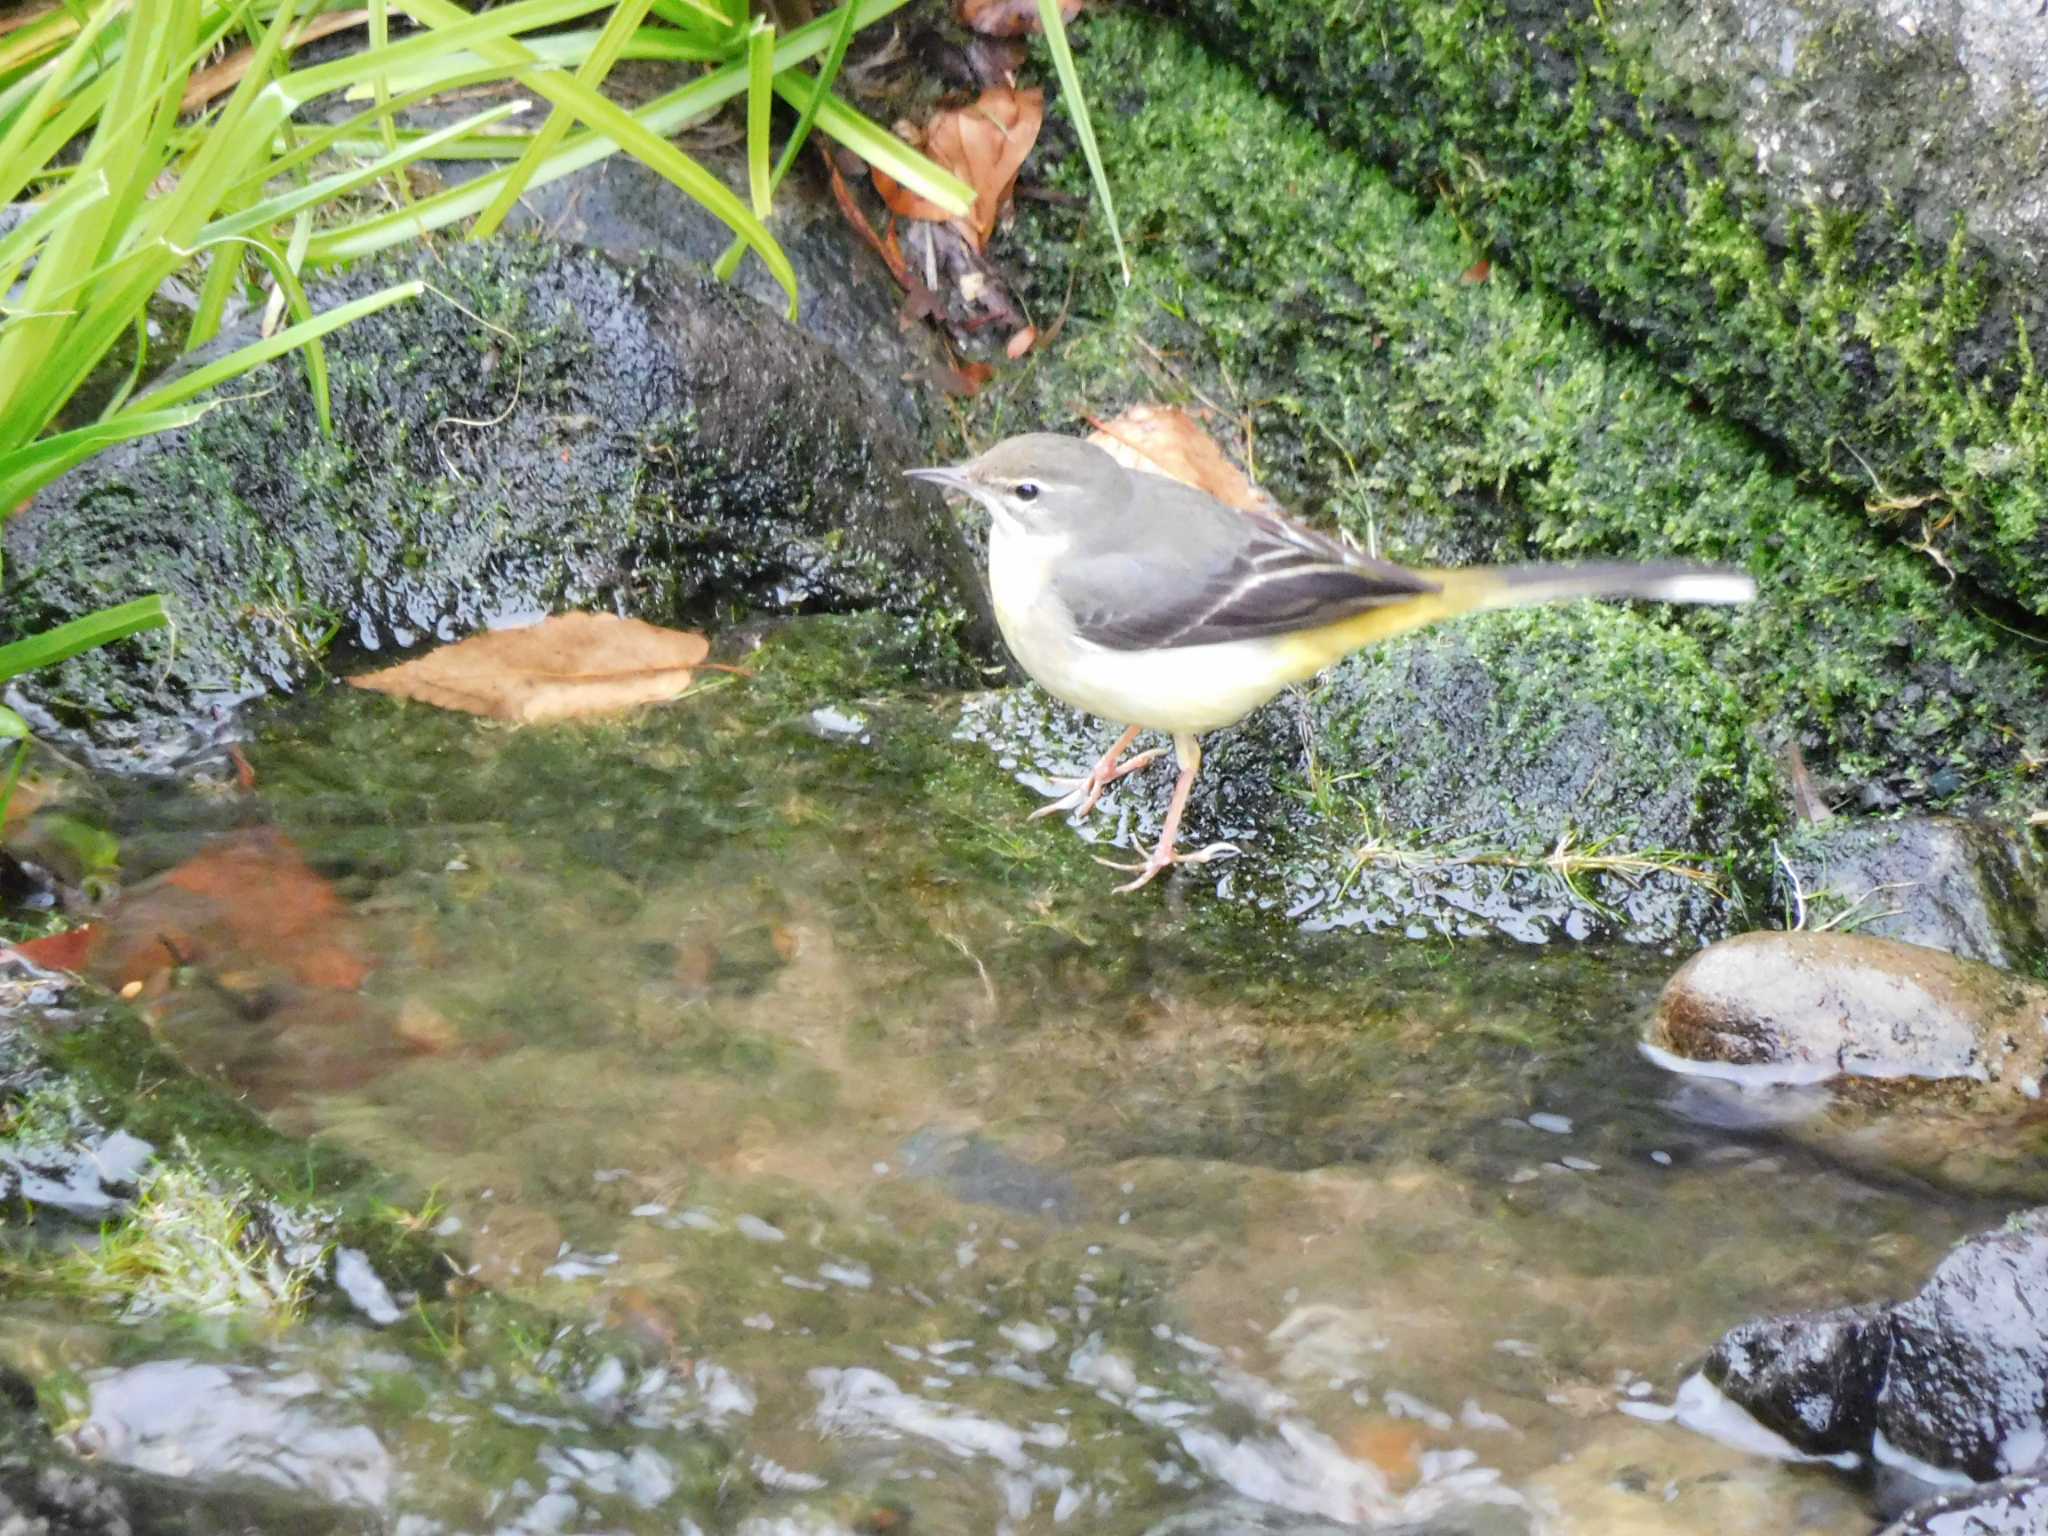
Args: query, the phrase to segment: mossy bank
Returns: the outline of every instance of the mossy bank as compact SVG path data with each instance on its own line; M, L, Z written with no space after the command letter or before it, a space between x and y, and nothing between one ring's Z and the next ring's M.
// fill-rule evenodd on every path
M1342 148L1165 24L1123 13L1091 17L1083 61L1136 275L1121 284L1104 228L1085 209L1033 202L1020 217L1013 246L1034 313L1068 317L1053 355L1008 375L962 424L974 443L1028 427L1069 425L1150 394L1208 408L1282 500L1394 557L1435 563L1594 556L1678 556L1743 565L1759 579L1759 599L1736 613L1646 611L1643 622L1683 629L1748 704L1767 748L1798 745L1823 797L1852 809L2030 805L2029 765L2048 752L2048 652L1970 605L1965 591L1833 495L1810 492L1749 431L1702 410L1698 397L1579 317L1565 301L1473 266L1480 253L1448 213L1424 210L1360 155ZM1059 161L1061 186L1085 190L1079 155Z
M1790 471L1944 569L2038 615L2048 614L2048 208L2048 33L2038 15L1940 3L1893 9L1827 0L1628 0L1622 3L1395 0L1195 0L1173 12L1346 144L1446 208L1476 243L1636 340L1678 384L1772 440Z

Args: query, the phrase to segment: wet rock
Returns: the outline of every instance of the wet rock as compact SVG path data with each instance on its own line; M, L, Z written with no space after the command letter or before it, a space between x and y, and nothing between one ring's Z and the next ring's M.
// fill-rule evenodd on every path
M1619 935L1649 943L1725 932L1729 901L1782 812L1772 763L1750 738L1747 707L1688 637L1638 613L1586 604L1479 616L1369 649L1209 739L1182 840L1188 847L1229 840L1242 855L1206 867L1230 894L1278 908L1311 927L1469 936L1496 933L1529 942ZM987 742L1029 785L1082 768L1115 733L1027 691L970 705L963 732ZM1093 836L1154 835L1172 786L1164 763L1122 782L1096 813Z
M1920 1079L1981 1086L1996 1099L2038 1098L2048 1045L2048 986L1936 950L1862 935L1802 931L1749 933L1716 944L1687 960L1661 994L1648 1042L1653 1048L1702 1067L1707 1073L1783 1082L1817 1082L1835 1078Z
M1909 817L1889 822L1837 817L1804 831L1784 849L1799 890L1792 893L1781 878L1781 894L1814 918L1850 918L1859 932L1942 950L2009 970L2026 971L2048 960L2048 863L2026 835L1986 821L1944 817Z
M1705 1373L1729 1398L1802 1451L1823 1455L1850 1450L1911 1471L1921 1468L1983 1481L2033 1469L2048 1451L2048 1208L2017 1216L2003 1228L1968 1239L1948 1255L1916 1296L1901 1304L1774 1318L1743 1324L1725 1336L1708 1357Z
M133 1536L137 1533L176 1532L183 1536L244 1536L245 1532L288 1530L323 1536L384 1530L382 1519L368 1511L352 1510L287 1490L251 1485L220 1487L183 1477L80 1459L55 1443L38 1417L33 1386L9 1372L0 1381L0 1530L11 1536Z
M2036 1536L2048 1527L2048 1476L2023 1475L1944 1493L1914 1507L1882 1532L1880 1536Z
M1715 1345L1706 1365L1707 1376L1768 1428L1811 1455L1867 1451L1875 1425L1876 1400L1885 1380L1892 1342L1890 1310L1880 1306L1753 1320L1731 1330Z
M897 322L903 297L877 255L854 234L828 193L799 173L778 187L769 226L798 276L800 328L833 348L909 429L919 431L926 421L920 381L951 365L936 331L924 324L905 328ZM729 229L644 164L625 155L614 155L587 170L529 191L508 227L534 226L554 236L622 255L659 257L684 266L707 266L720 256L732 237ZM787 296L757 259L748 258L735 276L739 290L779 311ZM694 151L728 186L745 186L747 173L742 152Z
M1229 1497L1175 1514L1147 1529L1144 1536L1353 1536L1361 1528L1354 1524L1341 1524L1241 1497ZM1370 1528L1387 1536L1521 1536L1530 1529L1529 1516L1522 1510L1495 1504L1418 1521L1374 1522Z
M1985 1480L2034 1468L2048 1453L2048 1210L2037 1210L1962 1244L1945 1259L1918 1295L1892 1310L1892 1352L1877 1408L1877 1429L1892 1448L1923 1462Z
M935 498L915 493L899 472L918 457L911 436L839 358L753 301L655 260L632 266L588 250L512 238L449 251L425 274L439 292L368 318L328 341L336 435L322 437L296 360L234 387L237 398L187 429L115 448L52 488L7 528L0 642L149 589L164 592L179 624L21 679L9 695L40 727L122 767L162 766L201 746L239 702L304 685L332 658L452 638L491 622L571 607L602 607L669 624L725 626L753 613L882 608L896 615L930 667L953 666L982 599L962 540ZM386 267L354 274L322 292L322 307L402 275Z

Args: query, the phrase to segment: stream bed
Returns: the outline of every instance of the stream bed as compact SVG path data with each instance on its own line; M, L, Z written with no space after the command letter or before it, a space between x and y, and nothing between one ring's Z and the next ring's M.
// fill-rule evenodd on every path
M312 945L354 958L339 968L216 946L136 999L160 1039L288 1130L340 1144L423 1192L410 1217L468 1270L454 1300L410 1306L352 1260L339 1305L283 1327L204 1327L9 1304L5 1362L72 1383L71 1445L155 1473L306 1492L370 1528L402 1531L1319 1532L1345 1525L1440 1532L1868 1532L1884 1500L1855 1475L1755 1456L1626 1410L1669 1401L1720 1331L1756 1312L1910 1294L1951 1243L2015 1204L1814 1149L1741 1102L1660 1072L1636 1044L1674 955L1644 948L1400 940L1308 931L1208 894L1214 874L1184 873L1127 899L1059 822L1025 823L1034 798L956 732L960 703L887 684L827 645L769 643L744 677L618 721L517 731L336 688L273 713L247 749L253 792L127 789L114 814L130 870L164 870L250 842L294 847L334 896ZM293 899L252 864L235 900L261 908Z

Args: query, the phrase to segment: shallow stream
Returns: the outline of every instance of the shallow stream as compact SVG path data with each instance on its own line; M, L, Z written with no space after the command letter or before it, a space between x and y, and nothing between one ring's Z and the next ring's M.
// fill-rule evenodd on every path
M1021 820L1034 799L952 732L958 702L918 698L769 646L759 673L621 722L517 731L339 690L295 706L248 748L254 793L146 795L119 810L130 867L166 870L253 827L279 828L341 897L327 935L368 969L360 989L330 990L284 955L225 958L142 1004L192 1068L224 1078L288 1128L334 1139L428 1191L416 1217L522 1312L385 1306L375 1280L354 1279L366 1310L257 1334L15 1318L11 1355L71 1369L91 1404L78 1444L154 1470L290 1485L379 1512L400 1531L1142 1532L1180 1513L1187 1531L1250 1530L1240 1497L1324 1520L1439 1531L1868 1532L1876 1515L1870 1487L1827 1468L1774 1463L1621 1409L1668 1399L1721 1330L1756 1312L1910 1293L1951 1242L2011 1207L1815 1150L1647 1064L1634 1045L1674 957L1650 951L1318 935L1210 898L1197 875L1124 899L1067 828Z

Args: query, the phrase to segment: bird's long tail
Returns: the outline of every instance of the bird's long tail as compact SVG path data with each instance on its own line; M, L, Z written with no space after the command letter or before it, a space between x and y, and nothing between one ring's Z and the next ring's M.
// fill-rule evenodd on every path
M1731 569L1679 563L1609 563L1533 565L1419 571L1437 586L1437 590L1381 604L1342 621L1286 640L1294 680L1306 678L1351 652L1397 634L1465 613L1586 597L1628 598L1683 603L1732 604L1751 600L1756 586L1747 574Z
M1576 565L1531 565L1428 573L1444 584L1446 594L1465 588L1471 592L1474 608L1498 608L1580 597L1631 598L1689 604L1735 604L1755 597L1755 582L1745 573L1731 569L1676 563L1633 563L1613 562Z

